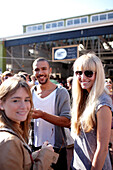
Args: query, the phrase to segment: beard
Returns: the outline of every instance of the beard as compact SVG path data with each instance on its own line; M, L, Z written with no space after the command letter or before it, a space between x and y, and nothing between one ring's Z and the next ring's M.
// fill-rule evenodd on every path
M46 81L39 80L40 76L38 76L37 79L40 85L41 83L42 85L47 83L48 79L48 77L44 80Z

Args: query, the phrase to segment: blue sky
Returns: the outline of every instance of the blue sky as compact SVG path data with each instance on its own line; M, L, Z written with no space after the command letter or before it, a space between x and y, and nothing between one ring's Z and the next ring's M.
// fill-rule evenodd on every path
M1 2L0 9L1 22L0 27L0 38L12 36L17 35L19 35L23 33L23 25L38 23L46 21L56 20L58 19L71 17L76 16L93 13L113 9L113 0L31 0L4 0Z

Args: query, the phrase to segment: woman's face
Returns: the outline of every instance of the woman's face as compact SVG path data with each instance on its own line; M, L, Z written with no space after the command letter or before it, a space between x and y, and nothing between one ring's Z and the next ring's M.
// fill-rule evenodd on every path
M84 74L89 72L85 72L86 70L84 70L84 71L83 70L81 74L76 74L75 72L75 75L77 78L82 89L86 89L89 93L95 81L96 75L96 74L94 71L91 77L85 76L88 74ZM87 70L87 71L91 71L92 70Z
M25 121L27 118L27 116L31 108L30 98L26 90L24 89L26 88L20 87L13 95L7 98L5 102L1 103L1 109L5 111L6 116L10 119L20 124L20 122Z

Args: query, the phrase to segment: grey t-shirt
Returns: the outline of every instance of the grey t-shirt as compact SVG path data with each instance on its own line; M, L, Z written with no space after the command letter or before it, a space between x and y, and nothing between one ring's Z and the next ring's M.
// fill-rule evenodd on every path
M91 168L91 163L93 159L94 154L96 149L97 143L96 128L95 126L94 130L90 131L91 132L86 133L82 131L81 132L79 136L77 134L75 138L74 151L74 157L72 163L72 169L81 170L90 170ZM112 111L112 101L110 97L105 93L103 93L99 98L97 104L95 112L95 116L100 107L104 106L105 105L109 106L111 109ZM109 154L110 153L108 153L104 163L103 170L112 170Z

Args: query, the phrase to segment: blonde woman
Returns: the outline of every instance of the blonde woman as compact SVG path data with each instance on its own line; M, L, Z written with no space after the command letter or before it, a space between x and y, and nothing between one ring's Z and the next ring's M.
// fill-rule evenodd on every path
M74 75L72 89L73 100L72 113L72 119L71 128L72 134L75 140L74 151L74 155L71 167L73 170L77 169L82 170L111 170L111 164L109 156L108 147L110 135L111 127L112 114L111 112L112 106L112 102L110 97L105 93L104 92L104 80L105 82L104 70L100 59L93 53L89 53L85 55L83 55L76 60L74 64Z

